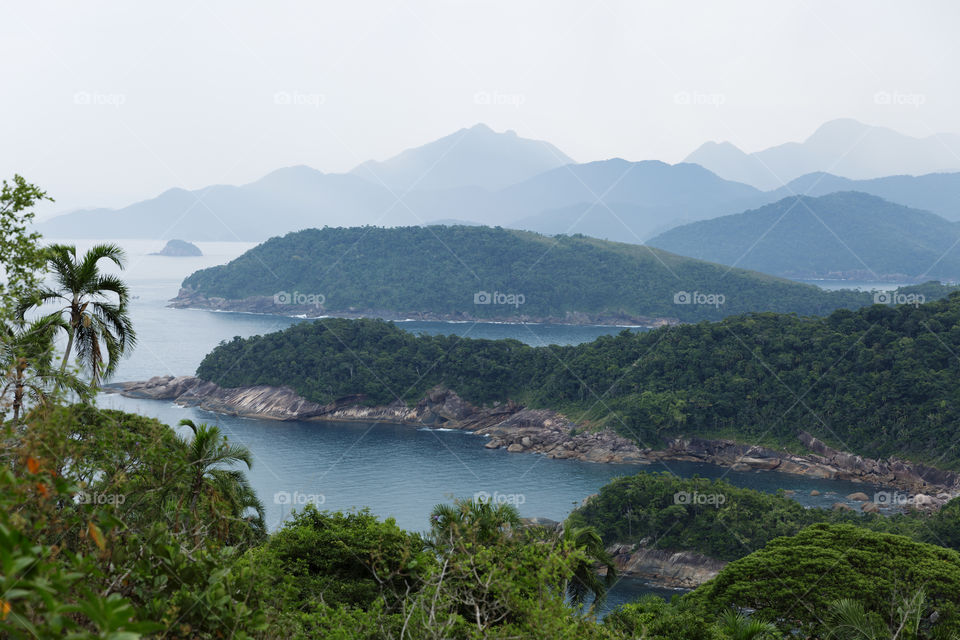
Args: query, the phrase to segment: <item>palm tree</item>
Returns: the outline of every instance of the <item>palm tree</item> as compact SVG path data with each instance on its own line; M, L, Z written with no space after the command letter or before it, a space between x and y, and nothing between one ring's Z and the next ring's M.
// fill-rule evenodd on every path
M260 540L266 536L265 508L245 474L241 470L221 469L217 468L210 471L212 494L215 498L214 503L220 508L222 524L220 538L227 541L232 537L229 525L234 521L243 524L240 537L247 539Z
M3 325L0 329L0 361L4 374L1 398L6 398L7 394L12 391L13 426L17 425L27 399L32 400L35 405L47 402L51 389L55 386L71 389L85 399L90 393L89 387L70 373L57 370L52 364L54 349L54 338L57 331L66 329L65 322L59 314L52 314L37 319L29 323L21 319Z
M246 446L229 444L217 426L202 423L198 425L188 419L182 419L179 424L190 428L194 435L189 443L185 442L188 466L191 470L186 493L177 504L177 520L184 500L189 499L188 510L193 523L198 522L198 504L201 496L205 494L211 497L211 504L215 510L218 505L226 505L230 515L239 519L249 507L253 507L257 515L255 522L263 520L263 505L257 499L243 472L223 468L242 462L250 469L252 465L252 454Z
M758 619L748 617L737 611L727 610L716 626L722 633L731 640L761 640L765 637L777 633L777 628L774 624Z
M91 368L91 386L96 387L102 379L111 375L115 369L121 356L136 344L136 336L128 312L129 292L124 282L116 276L102 273L98 265L101 260L109 260L123 270L125 257L123 250L115 244L102 244L94 246L78 261L75 246L54 244L47 248L47 263L56 283L56 288L44 287L18 307L18 317L22 318L28 309L53 301L63 305L58 311L66 320L67 345L60 367L61 372L65 371L71 354L75 350L81 364ZM104 346L108 360L104 366Z
M567 584L566 591L573 605L578 608L583 606L589 595L594 597L589 611L594 611L603 603L608 589L616 579L616 566L612 558L607 552L601 537L595 528L591 526L583 527L564 527L560 539L571 547L582 550L587 558L574 564L573 575ZM598 564L606 568L605 576L601 576L595 568Z
M462 500L455 500L453 505L437 504L432 511L430 519L434 542L441 544L450 544L469 534L471 541L483 544L491 544L503 538L522 524L518 511L513 505L481 500Z

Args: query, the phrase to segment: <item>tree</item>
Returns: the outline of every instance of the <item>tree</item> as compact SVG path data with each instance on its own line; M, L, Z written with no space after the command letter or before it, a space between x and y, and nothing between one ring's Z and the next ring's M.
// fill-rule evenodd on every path
M444 504L436 505L431 513L430 520L434 541L438 546L455 544L457 540L469 536L470 540L482 544L492 544L505 537L511 530L519 527L521 523L519 514L514 506L502 503L493 503L488 500L455 500L454 505Z
M739 612L732 610L727 610L717 624L718 629L731 640L763 640L778 633L776 626L771 623L755 618L748 617Z
M44 265L44 256L39 244L40 233L27 233L27 226L34 217L34 213L28 210L42 200L54 201L45 192L35 185L29 183L19 175L15 175L11 184L4 180L0 189L0 263L3 267L5 282L0 282L0 311L6 314L12 311L18 299L38 285Z
M573 566L573 575L567 585L566 591L574 606L581 607L586 601L588 596L593 596L593 601L590 610L595 611L603 603L608 589L616 578L616 566L611 556L607 553L600 535L594 527L581 527L565 526L562 531L561 538L574 547L583 550L587 557ZM600 576L594 567L598 564L605 568L605 576Z
M202 423L198 425L188 419L182 419L179 424L190 428L194 435L186 449L187 463L191 471L186 495L182 496L177 506L177 520L185 499L189 501L188 510L192 529L199 523L198 506L202 495L208 496L211 510L217 513L224 504L231 517L238 517L251 506L257 514L254 521L261 530L264 516L263 507L259 500L251 500L255 497L243 472L221 468L243 462L249 470L252 466L252 454L246 446L229 444L217 426Z
M54 348L54 337L57 331L66 328L63 320L57 313L36 319L29 323L22 319L2 325L2 341L0 345L0 366L3 370L4 376L1 398L6 400L8 393L12 391L13 423L15 427L28 399L37 404L45 403L54 387L68 388L84 398L90 396L90 388L71 373L58 370L52 364Z
M128 311L129 293L126 284L116 276L101 273L99 266L100 260L108 260L123 269L125 254L119 246L112 244L101 244L93 247L78 261L75 246L53 245L47 248L47 264L52 271L56 282L56 288L43 287L19 305L18 314L21 319L28 309L50 302L64 304L59 311L66 321L67 344L60 369L65 372L71 353L75 350L80 362L91 369L91 386L96 387L102 379L111 375L115 369L121 356L136 344L136 336ZM104 345L106 349L107 361L104 365Z

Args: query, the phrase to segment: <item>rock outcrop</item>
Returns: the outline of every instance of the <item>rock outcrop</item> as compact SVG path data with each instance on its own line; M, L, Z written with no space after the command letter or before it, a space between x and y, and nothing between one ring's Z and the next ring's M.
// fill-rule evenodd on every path
M693 589L716 576L728 563L690 551L673 552L646 548L638 545L614 544L606 548L613 558L620 576L641 578L669 588Z
M288 387L261 386L230 389L191 376L167 377L110 385L103 390L140 398L165 399L226 414L281 420L372 421L461 429L489 437L486 448L502 448L512 453L534 453L557 459L572 459L602 463L627 463L648 464L655 461L689 461L710 463L742 470L764 470L888 486L907 491L910 495L887 499L887 505L901 504L926 509L935 509L960 493L960 474L895 459L879 461L831 449L811 435L801 431L799 441L813 453L803 455L730 441L695 438L671 438L663 449L642 448L630 440L610 430L587 431L554 410L534 409L507 402L484 408L475 407L446 388L433 388L413 408L400 402L382 406L365 406L363 396L347 396L325 405L310 402Z

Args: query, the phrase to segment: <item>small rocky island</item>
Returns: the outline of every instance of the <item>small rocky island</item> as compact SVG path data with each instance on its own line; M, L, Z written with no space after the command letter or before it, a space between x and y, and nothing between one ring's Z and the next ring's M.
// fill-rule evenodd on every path
M160 252L152 253L149 255L158 255L172 257L198 257L203 255L200 249L195 245L187 241L176 239L171 239Z

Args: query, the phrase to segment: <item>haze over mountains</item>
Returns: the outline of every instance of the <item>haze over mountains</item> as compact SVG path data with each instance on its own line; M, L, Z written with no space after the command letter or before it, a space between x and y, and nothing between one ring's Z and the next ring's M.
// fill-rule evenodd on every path
M746 183L763 190L773 190L807 173L825 172L853 179L864 179L903 174L915 175L960 170L960 134L936 134L922 138L911 137L886 128L866 125L851 119L837 119L824 124L803 142L789 142L753 153L746 153L729 142L707 142L690 154L684 161L701 165L726 179Z
M960 223L951 222L935 214L892 203L875 196L857 192L838 192L819 197L792 196L757 209L678 227L652 239L650 245L686 256L790 278L846 278L895 281L960 280Z
M64 238L103 237L104 229L114 238L259 241L291 231L322 226L407 226L438 222L495 225L553 234L581 234L639 244L676 226L753 209L795 194L823 195L839 191L860 190L906 206L930 210L950 220L960 220L960 172L914 176L900 175L856 180L828 173L808 173L826 167L858 177L884 171L933 170L960 164L951 151L953 145L960 151L960 136L947 134L923 140L844 119L826 123L804 143L789 143L751 155L710 143L699 148L686 162L673 165L654 160L633 162L618 158L578 164L548 142L522 138L512 131L498 133L480 124L381 161L368 161L346 174L325 173L306 166L286 167L246 185L213 185L193 192L177 188L118 210L97 209L72 212L38 224L39 230L47 236ZM762 183L756 167L778 167L781 175L796 175L789 184L764 192L747 182Z
M512 129L499 135L483 123L469 127L422 146L407 150L383 162L367 161L350 172L377 185L382 185L399 194L414 189L442 189L475 186L493 190L505 187L557 167L575 162L549 142L520 138Z

